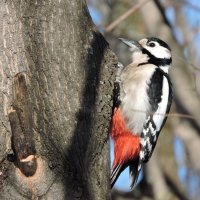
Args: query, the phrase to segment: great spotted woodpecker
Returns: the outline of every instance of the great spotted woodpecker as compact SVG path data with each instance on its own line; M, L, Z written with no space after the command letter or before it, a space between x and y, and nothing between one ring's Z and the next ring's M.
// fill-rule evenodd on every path
M169 112L172 101L172 86L168 72L172 59L170 47L163 41L157 38L146 38L139 41L130 41L120 38L122 42L129 46L132 53L132 63L122 69L115 87L119 89L119 97L115 105L112 121L112 125L111 136L114 141L114 155L113 170L111 176L111 188L114 185L119 175L125 168L129 166L130 172L130 187L133 188L144 163L146 163L151 157L161 130L165 123Z

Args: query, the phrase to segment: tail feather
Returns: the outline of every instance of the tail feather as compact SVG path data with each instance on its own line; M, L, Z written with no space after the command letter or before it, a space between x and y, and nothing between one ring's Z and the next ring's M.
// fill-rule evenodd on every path
M130 164L129 168L130 176L130 188L133 189L133 188L137 182L138 178L139 175L142 167L142 162L140 162L139 158L138 160Z
M118 178L121 173L127 166L125 166L122 164L118 164L113 170L111 174L110 181L111 179L111 189L113 187Z

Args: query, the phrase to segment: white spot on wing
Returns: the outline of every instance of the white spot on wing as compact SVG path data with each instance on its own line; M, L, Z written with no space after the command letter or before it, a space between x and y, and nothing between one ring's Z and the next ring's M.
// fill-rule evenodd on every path
M146 142L144 138L143 137L140 141L141 145L144 146L146 145Z
M145 122L148 123L149 119L150 121L150 117L149 115Z
M156 142L157 136L155 134L154 138L154 142Z
M143 160L144 158L144 151L140 151L140 159Z
M152 135L154 135L152 136L156 135L157 130L153 128L152 123L150 121L149 128L150 130Z
M143 132L145 136L146 136L149 131L149 128L145 128L147 129L143 129Z
M149 136L147 139L147 147L149 152L151 152L152 148L152 144L150 142Z

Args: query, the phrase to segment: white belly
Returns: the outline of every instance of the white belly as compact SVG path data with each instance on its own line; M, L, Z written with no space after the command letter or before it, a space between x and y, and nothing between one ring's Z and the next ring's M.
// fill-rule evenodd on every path
M143 126L146 120L146 115L150 112L150 108L149 101L147 93L147 81L151 76L155 69L155 65L148 65L146 66L141 68L139 67L130 69L130 71L126 70L122 72L121 79L121 92L120 96L121 100L121 106L122 114L125 119L127 126L134 134L138 134L139 136L142 131L143 127Z

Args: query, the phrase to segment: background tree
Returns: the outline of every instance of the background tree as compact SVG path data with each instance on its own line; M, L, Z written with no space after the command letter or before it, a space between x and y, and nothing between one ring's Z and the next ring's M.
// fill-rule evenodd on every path
M199 156L200 136L199 138L200 124L200 103L199 94L200 90L199 83L199 55L198 51L199 37L199 12L198 1L194 1L152 0L112 0L100 1L90 0L91 12L93 7L98 12L101 20L97 24L104 33L112 48L118 56L119 60L125 64L130 63L130 54L126 46L117 41L117 38L122 37L132 39L140 39L149 36L159 37L166 41L172 49L173 59L173 65L170 71L170 75L174 86L174 103L164 129L161 134L154 154L149 163L145 166L143 178L134 191L130 192L122 191L122 185L126 185L126 182L118 183L118 186L112 192L113 199L181 199L199 199L200 178L199 169L200 164L198 160ZM128 183L128 176L126 179Z
M92 23L85 1L58 0L54 1L23 0L15 1L0 1L0 93L0 195L0 199L75 199L109 199L109 154L108 131L112 107L112 94L115 72L116 58L109 48L107 43Z

